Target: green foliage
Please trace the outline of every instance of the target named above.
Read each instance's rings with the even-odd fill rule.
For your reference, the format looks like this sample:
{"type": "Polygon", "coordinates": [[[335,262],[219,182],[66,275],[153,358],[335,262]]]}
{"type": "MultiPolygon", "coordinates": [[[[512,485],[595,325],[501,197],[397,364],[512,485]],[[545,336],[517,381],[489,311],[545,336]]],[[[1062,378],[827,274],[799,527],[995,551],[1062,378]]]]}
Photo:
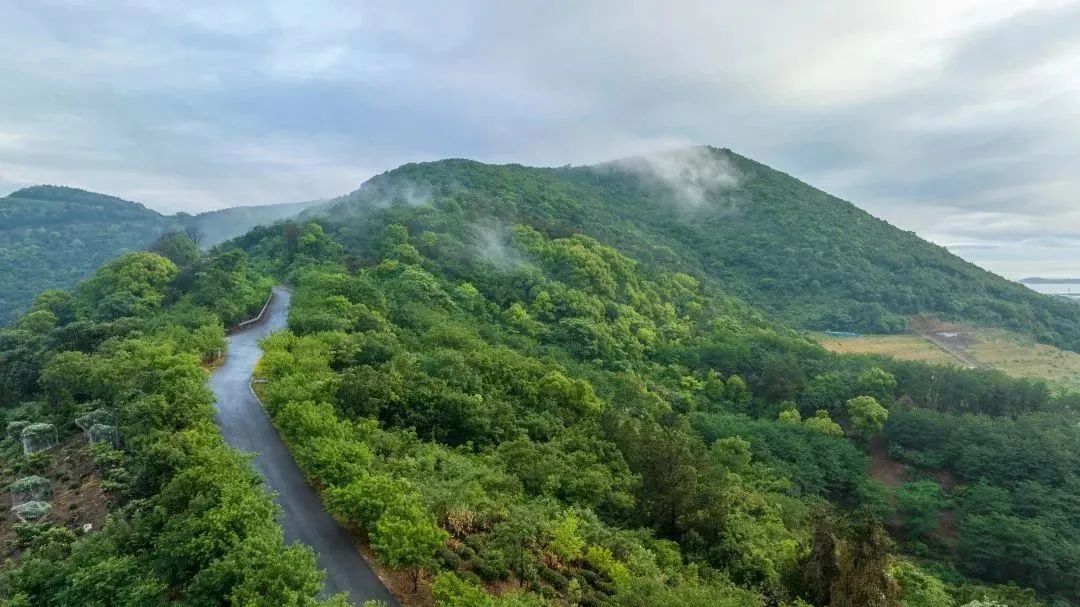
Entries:
{"type": "Polygon", "coordinates": [[[848,415],[852,425],[853,432],[858,436],[868,440],[874,434],[882,430],[888,418],[888,410],[881,406],[873,396],[860,396],[847,401],[846,406],[848,415]]]}
{"type": "Polygon", "coordinates": [[[911,537],[919,537],[936,528],[938,524],[941,511],[950,504],[937,481],[927,480],[906,483],[896,490],[897,509],[905,519],[904,523],[907,531],[911,537]]]}
{"type": "MultiPolygon", "coordinates": [[[[256,266],[289,257],[288,231],[347,242],[343,252],[332,242],[320,245],[326,257],[286,266],[297,281],[291,332],[269,338],[260,372],[273,380],[265,388],[266,404],[304,468],[327,487],[327,504],[337,516],[390,549],[384,523],[395,509],[414,511],[411,519],[397,524],[445,531],[445,547],[433,541],[406,566],[417,578],[425,568],[448,567],[460,578],[439,583],[446,598],[475,589],[473,578],[508,581],[570,600],[643,604],[655,599],[757,605],[762,597],[733,588],[732,583],[775,595],[811,597],[799,580],[813,532],[809,514],[830,498],[842,509],[861,507],[881,518],[891,514],[890,495],[866,477],[867,457],[842,432],[841,422],[858,434],[882,429],[889,413],[877,400],[927,402],[918,392],[923,375],[878,360],[834,357],[713,290],[708,281],[642,268],[609,247],[587,238],[551,238],[523,225],[501,232],[504,247],[496,264],[490,246],[470,254],[472,228],[434,209],[390,209],[385,233],[366,234],[371,224],[329,223],[321,230],[285,227],[242,242],[256,266]],[[313,452],[341,442],[359,441],[373,456],[354,469],[341,468],[329,483],[313,452]],[[364,261],[350,274],[338,264],[345,256],[364,261]],[[403,253],[408,242],[422,258],[403,253]]],[[[834,558],[815,584],[853,604],[868,597],[859,589],[868,583],[894,604],[899,591],[890,575],[892,548],[878,525],[860,533],[835,530],[834,558]]],[[[1022,393],[1020,385],[1004,383],[999,394],[1022,393]]]]}
{"type": "MultiPolygon", "coordinates": [[[[208,247],[240,235],[257,225],[267,225],[296,215],[320,202],[240,207],[194,215],[164,216],[137,203],[109,196],[66,187],[36,186],[17,191],[0,199],[0,327],[9,324],[19,313],[39,306],[32,299],[34,294],[51,289],[68,289],[117,256],[147,248],[183,267],[199,258],[197,245],[208,247]]],[[[69,321],[59,314],[64,325],[69,321]]]]}
{"type": "MultiPolygon", "coordinates": [[[[814,191],[727,152],[704,149],[702,159],[729,163],[743,175],[739,189],[709,193],[702,208],[671,210],[672,192],[623,167],[538,170],[455,161],[405,167],[375,179],[337,206],[332,220],[260,228],[177,270],[161,284],[134,271],[153,264],[128,260],[135,280],[97,283],[102,297],[43,298],[38,315],[0,337],[2,394],[39,398],[60,421],[83,402],[134,395],[122,420],[125,436],[155,436],[116,465],[132,468],[126,492],[158,501],[132,527],[159,533],[145,580],[197,594],[257,601],[255,589],[279,579],[303,598],[313,586],[301,553],[283,552],[261,529],[274,510],[228,482],[244,468],[225,454],[204,452],[205,391],[191,370],[220,340],[219,332],[194,337],[194,329],[231,321],[260,303],[267,271],[295,285],[290,329],[265,341],[263,401],[303,469],[324,492],[328,509],[371,541],[382,562],[413,574],[440,570],[432,589],[439,604],[534,605],[545,602],[593,605],[877,605],[936,604],[945,589],[959,603],[1000,594],[968,594],[960,574],[993,583],[1016,580],[1065,597],[1075,587],[1070,470],[1076,470],[1072,402],[1041,385],[980,370],[942,369],[865,357],[836,357],[733,296],[738,295],[802,326],[901,328],[900,315],[923,310],[1009,324],[1015,302],[1038,302],[814,191]],[[887,490],[867,476],[866,438],[884,430],[896,456],[916,468],[944,469],[969,487],[950,497],[919,482],[900,488],[894,514],[887,490]],[[913,569],[897,557],[880,521],[885,519],[933,545],[936,513],[953,506],[959,517],[957,553],[930,551],[940,566],[913,569]],[[494,598],[482,590],[485,579],[524,591],[494,598]],[[922,263],[934,279],[913,279],[910,294],[897,287],[922,263]],[[36,354],[54,338],[76,354],[36,354]],[[209,519],[236,531],[236,542],[221,541],[209,519]],[[822,213],[808,219],[803,206],[812,202],[822,213]],[[961,285],[992,288],[955,295],[961,285]]],[[[1036,319],[1047,341],[1071,334],[1076,314],[1036,319]]],[[[15,589],[33,597],[38,587],[28,583],[15,589]]]]}
{"type": "MultiPolygon", "coordinates": [[[[22,329],[1,333],[0,359],[14,362],[29,381],[14,382],[11,374],[3,378],[7,406],[22,401],[21,410],[34,410],[54,423],[45,425],[69,432],[77,418],[87,422],[106,419],[118,426],[123,451],[104,443],[93,446],[94,462],[102,487],[120,508],[112,513],[103,529],[77,537],[66,529],[48,526],[19,531],[20,559],[4,566],[0,588],[4,600],[31,606],[186,605],[232,604],[315,607],[322,585],[313,554],[306,548],[285,546],[273,501],[262,488],[246,457],[228,448],[212,421],[213,401],[201,364],[210,351],[223,348],[222,319],[230,315],[229,300],[206,299],[202,284],[185,283],[174,262],[149,252],[129,254],[108,263],[67,297],[48,292],[34,303],[59,320],[54,327],[39,326],[44,336],[22,329]]],[[[235,267],[229,279],[238,290],[250,290],[261,281],[235,267]]],[[[36,425],[15,424],[24,431],[36,425]]]]}
{"type": "Polygon", "coordinates": [[[482,588],[466,581],[454,573],[445,572],[439,574],[435,579],[432,585],[432,593],[437,607],[494,607],[495,600],[482,588]]]}
{"type": "Polygon", "coordinates": [[[843,436],[843,431],[842,427],[831,419],[827,410],[820,409],[816,411],[814,416],[805,420],[804,424],[806,428],[816,431],[829,436],[839,437],[843,436]]]}
{"type": "Polygon", "coordinates": [[[377,521],[372,538],[372,545],[381,562],[391,567],[407,569],[412,577],[414,591],[421,571],[435,567],[435,552],[448,540],[449,534],[431,521],[419,506],[412,504],[401,504],[389,507],[377,521]]]}

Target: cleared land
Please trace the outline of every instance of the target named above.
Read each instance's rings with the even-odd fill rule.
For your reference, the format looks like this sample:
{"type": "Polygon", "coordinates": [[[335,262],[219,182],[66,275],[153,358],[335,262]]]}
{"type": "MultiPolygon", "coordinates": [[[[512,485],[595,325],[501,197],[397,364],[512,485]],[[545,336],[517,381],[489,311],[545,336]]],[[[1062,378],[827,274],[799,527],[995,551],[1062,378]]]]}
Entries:
{"type": "Polygon", "coordinates": [[[827,349],[833,352],[851,354],[868,354],[892,356],[899,359],[920,361],[932,364],[958,364],[956,359],[938,347],[919,336],[914,334],[882,335],[866,335],[849,338],[840,338],[821,333],[813,333],[813,337],[827,349]]]}
{"type": "MultiPolygon", "coordinates": [[[[943,322],[936,325],[920,324],[919,329],[922,333],[936,336],[938,340],[948,342],[950,351],[958,351],[981,366],[998,369],[1014,377],[1043,378],[1058,386],[1080,390],[1080,354],[1041,344],[1033,343],[1031,339],[1006,330],[977,328],[943,322]]],[[[850,338],[838,338],[822,333],[814,333],[813,337],[829,350],[840,353],[886,355],[901,359],[922,361],[933,364],[961,364],[954,356],[918,334],[912,333],[897,335],[867,335],[850,338]]]]}

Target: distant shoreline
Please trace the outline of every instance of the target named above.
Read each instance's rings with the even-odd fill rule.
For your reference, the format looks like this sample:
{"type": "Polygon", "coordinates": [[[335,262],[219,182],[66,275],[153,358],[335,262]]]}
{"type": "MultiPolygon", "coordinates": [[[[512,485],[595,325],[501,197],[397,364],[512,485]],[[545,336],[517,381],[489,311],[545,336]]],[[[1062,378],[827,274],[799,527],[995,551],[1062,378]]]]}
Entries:
{"type": "Polygon", "coordinates": [[[1034,277],[1030,277],[1019,280],[1020,283],[1025,284],[1076,284],[1080,285],[1080,278],[1062,278],[1058,279],[1052,278],[1034,277]]]}

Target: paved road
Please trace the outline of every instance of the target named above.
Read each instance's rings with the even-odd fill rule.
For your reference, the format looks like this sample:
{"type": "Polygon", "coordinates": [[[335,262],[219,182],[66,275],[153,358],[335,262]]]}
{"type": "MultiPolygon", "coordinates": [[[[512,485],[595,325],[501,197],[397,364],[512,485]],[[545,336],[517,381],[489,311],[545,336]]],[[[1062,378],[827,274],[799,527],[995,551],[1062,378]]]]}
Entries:
{"type": "Polygon", "coordinates": [[[258,344],[263,337],[286,327],[291,293],[284,289],[274,288],[274,297],[262,321],[230,336],[226,362],[211,376],[210,385],[217,398],[217,420],[228,443],[241,451],[258,453],[253,463],[270,489],[277,494],[275,500],[282,508],[281,522],[287,543],[300,542],[312,548],[318,557],[319,566],[328,572],[325,583],[327,595],[347,591],[352,604],[359,605],[367,600],[382,600],[393,606],[399,605],[356,549],[349,534],[324,510],[320,498],[310,486],[259,403],[249,390],[249,381],[255,366],[261,355],[258,344]]]}

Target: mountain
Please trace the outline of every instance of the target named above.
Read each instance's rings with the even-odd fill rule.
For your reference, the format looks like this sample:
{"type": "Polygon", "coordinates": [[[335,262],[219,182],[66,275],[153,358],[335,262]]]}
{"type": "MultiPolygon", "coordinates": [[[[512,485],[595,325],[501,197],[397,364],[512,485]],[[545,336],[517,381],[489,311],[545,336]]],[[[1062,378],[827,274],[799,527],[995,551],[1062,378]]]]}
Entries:
{"type": "Polygon", "coordinates": [[[256,225],[267,225],[296,216],[303,212],[316,212],[327,203],[323,200],[317,200],[294,203],[286,203],[263,205],[241,206],[205,212],[184,220],[185,224],[197,228],[201,247],[209,247],[244,234],[256,225]]]}
{"type": "MultiPolygon", "coordinates": [[[[405,166],[369,181],[316,219],[257,229],[230,243],[256,267],[294,286],[288,332],[264,341],[262,401],[309,478],[324,490],[325,504],[389,563],[396,549],[387,507],[411,513],[395,530],[433,539],[425,550],[437,558],[431,594],[407,594],[418,604],[498,605],[482,591],[519,586],[573,605],[918,605],[956,607],[982,601],[1011,605],[1079,604],[1080,580],[1074,565],[1080,546],[1074,467],[1080,464],[1077,395],[1051,390],[1045,381],[1008,378],[998,371],[929,365],[880,357],[831,355],[789,326],[827,305],[856,309],[868,302],[846,300],[879,271],[901,281],[908,263],[927,265],[920,291],[939,281],[947,296],[975,301],[966,290],[1019,289],[845,203],[723,150],[698,149],[589,167],[542,169],[452,160],[405,166]],[[770,302],[783,285],[762,283],[757,274],[801,288],[832,265],[835,294],[770,302]],[[806,258],[807,241],[823,259],[806,258]]],[[[893,295],[897,290],[878,280],[877,292],[893,295]]],[[[901,316],[881,305],[880,317],[901,316]]]]}
{"type": "Polygon", "coordinates": [[[48,289],[66,289],[87,276],[105,262],[125,252],[144,248],[165,232],[175,227],[174,221],[137,203],[73,188],[50,186],[36,186],[19,190],[0,200],[0,325],[5,324],[40,291],[48,289]]]}
{"type": "MultiPolygon", "coordinates": [[[[806,322],[814,308],[795,297],[763,308],[745,301],[781,287],[757,282],[757,271],[791,282],[790,272],[742,266],[799,263],[810,273],[845,258],[836,291],[852,292],[844,277],[903,270],[886,264],[904,244],[917,262],[939,250],[792,180],[721,150],[702,148],[590,167],[538,169],[455,160],[408,166],[375,178],[319,216],[272,224],[201,253],[181,234],[163,246],[111,260],[70,293],[49,293],[0,336],[0,482],[20,490],[68,478],[51,511],[37,503],[27,514],[47,517],[44,525],[12,529],[13,541],[0,543],[0,600],[32,605],[240,603],[314,605],[321,589],[311,552],[284,542],[276,511],[242,455],[228,449],[216,427],[205,374],[229,347],[224,328],[259,311],[273,280],[290,284],[288,329],[265,338],[253,388],[296,462],[341,525],[377,557],[373,564],[404,605],[516,607],[669,605],[951,607],[993,604],[1026,607],[1080,604],[1080,480],[1080,396],[994,371],[828,352],[784,319],[806,322]],[[759,251],[764,260],[739,258],[748,246],[786,239],[800,246],[808,239],[826,260],[786,259],[802,250],[759,251]],[[89,449],[74,421],[106,420],[122,440],[89,449]],[[22,436],[62,445],[25,458],[22,436]],[[876,236],[889,256],[851,248],[876,236]],[[91,516],[108,521],[86,534],[69,531],[91,516]],[[752,245],[724,241],[738,234],[752,245]]],[[[966,270],[945,255],[931,271],[966,270]]],[[[996,279],[973,272],[960,285],[996,279]]],[[[834,295],[839,306],[865,305],[834,295]]]]}
{"type": "Polygon", "coordinates": [[[104,263],[125,252],[144,249],[165,233],[194,226],[202,236],[200,245],[208,247],[244,233],[256,225],[272,223],[295,215],[320,203],[316,201],[299,203],[232,208],[195,215],[165,216],[138,203],[106,195],[63,186],[35,186],[22,189],[0,199],[0,326],[4,325],[29,303],[35,294],[46,289],[66,289],[87,276],[104,263]]]}
{"type": "Polygon", "coordinates": [[[722,148],[696,147],[591,166],[536,169],[518,165],[493,166],[461,159],[406,165],[370,180],[360,189],[335,201],[326,212],[337,217],[367,213],[373,209],[429,203],[461,206],[463,214],[476,223],[527,221],[557,236],[583,231],[647,263],[671,266],[693,274],[718,279],[728,291],[800,328],[888,333],[904,330],[907,317],[925,314],[1014,330],[1063,348],[1080,351],[1080,306],[1037,293],[982,269],[911,233],[897,228],[848,203],[781,172],[722,148]]]}

